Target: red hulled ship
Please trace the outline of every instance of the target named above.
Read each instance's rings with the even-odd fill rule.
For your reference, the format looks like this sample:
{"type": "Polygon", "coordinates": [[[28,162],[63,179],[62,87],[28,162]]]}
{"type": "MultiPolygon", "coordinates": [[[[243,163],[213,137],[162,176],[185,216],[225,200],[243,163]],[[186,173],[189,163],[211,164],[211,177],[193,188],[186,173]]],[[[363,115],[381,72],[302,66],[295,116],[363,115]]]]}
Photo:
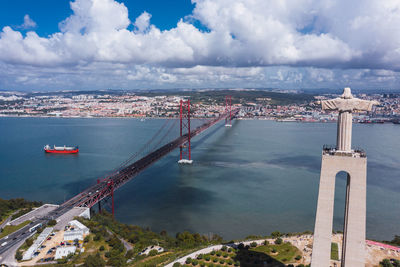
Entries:
{"type": "Polygon", "coordinates": [[[80,152],[78,146],[72,147],[68,147],[64,145],[63,147],[58,147],[54,145],[55,146],[51,147],[48,145],[47,144],[44,148],[44,151],[47,153],[51,153],[68,154],[72,154],[80,152]]]}

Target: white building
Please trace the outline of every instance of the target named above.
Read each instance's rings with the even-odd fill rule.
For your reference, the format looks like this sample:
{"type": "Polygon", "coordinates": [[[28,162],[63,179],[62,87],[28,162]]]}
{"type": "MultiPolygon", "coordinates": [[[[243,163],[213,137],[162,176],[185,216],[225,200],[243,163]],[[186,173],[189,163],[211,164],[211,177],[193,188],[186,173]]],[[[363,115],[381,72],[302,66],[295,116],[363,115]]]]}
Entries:
{"type": "Polygon", "coordinates": [[[89,228],[84,225],[78,221],[77,220],[73,220],[69,222],[69,224],[70,226],[75,228],[76,229],[82,230],[84,235],[89,234],[89,228]]]}
{"type": "Polygon", "coordinates": [[[70,227],[70,229],[64,232],[64,241],[83,240],[85,235],[89,234],[89,228],[84,225],[78,221],[76,220],[72,220],[74,221],[70,221],[68,224],[70,227]]]}
{"type": "Polygon", "coordinates": [[[48,237],[51,233],[53,231],[53,227],[46,227],[42,232],[37,238],[34,242],[23,255],[23,261],[32,259],[34,254],[37,250],[48,237]]]}
{"type": "Polygon", "coordinates": [[[64,241],[71,241],[78,240],[82,240],[84,239],[83,232],[80,230],[74,230],[70,231],[65,231],[64,234],[64,241]]]}
{"type": "Polygon", "coordinates": [[[71,254],[74,254],[76,250],[76,247],[74,246],[68,246],[64,247],[60,247],[56,249],[55,257],[54,258],[55,260],[60,259],[64,257],[66,257],[71,254]]]}

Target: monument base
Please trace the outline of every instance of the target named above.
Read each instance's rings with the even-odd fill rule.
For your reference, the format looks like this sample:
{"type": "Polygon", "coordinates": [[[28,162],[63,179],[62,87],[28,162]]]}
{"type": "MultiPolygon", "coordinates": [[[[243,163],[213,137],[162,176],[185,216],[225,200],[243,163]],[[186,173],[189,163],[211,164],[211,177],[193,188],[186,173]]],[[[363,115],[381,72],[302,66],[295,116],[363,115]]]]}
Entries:
{"type": "Polygon", "coordinates": [[[323,149],[317,210],[316,216],[312,257],[311,265],[316,267],[329,266],[330,260],[333,219],[335,188],[335,182],[337,173],[344,171],[348,174],[346,190],[346,197],[343,241],[341,262],[341,266],[354,267],[365,267],[365,244],[366,222],[366,169],[367,159],[364,153],[357,152],[345,153],[323,149]]]}

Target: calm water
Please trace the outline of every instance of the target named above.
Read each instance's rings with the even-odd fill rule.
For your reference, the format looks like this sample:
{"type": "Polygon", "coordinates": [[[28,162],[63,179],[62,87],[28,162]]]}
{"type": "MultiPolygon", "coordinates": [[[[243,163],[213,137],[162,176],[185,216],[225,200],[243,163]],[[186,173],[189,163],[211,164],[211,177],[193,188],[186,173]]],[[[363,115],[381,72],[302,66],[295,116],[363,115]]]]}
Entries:
{"type": "MultiPolygon", "coordinates": [[[[193,140],[193,155],[194,163],[191,167],[177,165],[178,150],[167,156],[117,191],[115,200],[117,220],[148,227],[156,231],[166,230],[171,233],[188,230],[204,234],[215,233],[222,235],[225,239],[242,238],[251,234],[268,234],[275,230],[286,232],[313,230],[319,176],[322,145],[335,143],[336,124],[279,123],[270,121],[235,121],[232,128],[225,128],[221,123],[193,140]]],[[[95,180],[119,165],[143,144],[165,121],[159,120],[105,119],[7,118],[0,118],[0,198],[21,197],[55,203],[60,203],[92,184],[95,180]],[[43,153],[43,147],[46,143],[60,145],[80,145],[80,155],[47,155],[43,153]]],[[[400,234],[400,125],[354,125],[354,146],[364,147],[368,154],[367,237],[377,239],[391,239],[394,234],[400,234]]],[[[342,228],[345,190],[345,178],[338,176],[337,181],[334,229],[342,228]]]]}

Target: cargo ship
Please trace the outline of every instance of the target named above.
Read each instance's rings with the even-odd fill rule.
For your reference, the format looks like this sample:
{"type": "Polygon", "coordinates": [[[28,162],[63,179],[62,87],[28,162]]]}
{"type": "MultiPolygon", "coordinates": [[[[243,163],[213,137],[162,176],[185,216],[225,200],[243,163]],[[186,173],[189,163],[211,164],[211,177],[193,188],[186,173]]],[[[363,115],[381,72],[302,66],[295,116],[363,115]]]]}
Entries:
{"type": "Polygon", "coordinates": [[[79,150],[78,146],[72,147],[68,147],[64,145],[63,147],[58,147],[54,145],[53,148],[48,145],[44,146],[44,151],[47,153],[52,153],[69,154],[74,154],[79,152],[79,150]]]}

